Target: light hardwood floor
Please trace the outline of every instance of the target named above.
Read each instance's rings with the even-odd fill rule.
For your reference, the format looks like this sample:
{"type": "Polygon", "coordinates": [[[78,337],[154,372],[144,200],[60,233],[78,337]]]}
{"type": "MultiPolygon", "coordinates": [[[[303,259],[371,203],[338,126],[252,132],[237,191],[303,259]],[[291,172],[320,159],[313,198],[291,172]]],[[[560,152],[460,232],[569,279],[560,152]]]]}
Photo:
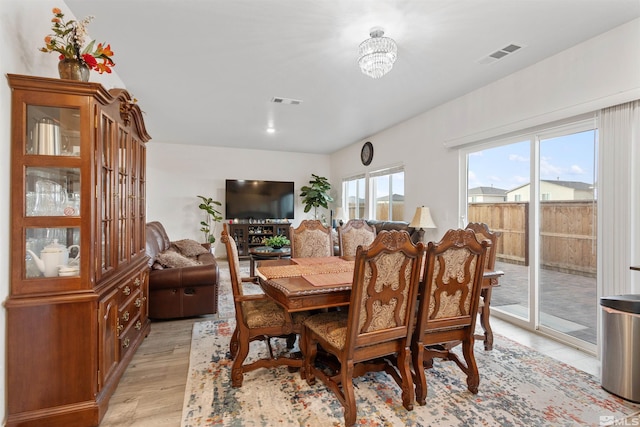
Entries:
{"type": "MultiPolygon", "coordinates": [[[[216,315],[181,320],[152,322],[151,333],[144,341],[124,374],[116,391],[112,397],[107,412],[99,427],[179,427],[180,423],[188,368],[192,326],[195,322],[216,319],[216,315]]],[[[599,363],[596,358],[552,340],[529,332],[501,320],[492,318],[494,332],[505,336],[594,375],[599,377],[599,363]]]]}
{"type": "MultiPolygon", "coordinates": [[[[110,401],[108,409],[99,427],[180,427],[185,388],[188,372],[192,327],[194,323],[219,318],[217,314],[180,320],[166,321],[152,321],[150,334],[142,343],[131,361],[110,401]]],[[[598,377],[600,373],[600,363],[596,358],[558,342],[540,335],[532,333],[492,316],[491,323],[494,333],[503,335],[552,357],[598,377]]],[[[249,261],[243,261],[240,266],[244,275],[249,273],[249,261]]],[[[220,262],[221,270],[226,267],[226,260],[220,262]]],[[[223,316],[233,316],[233,312],[228,311],[223,316]]],[[[230,293],[230,288],[225,290],[230,293]]]]}
{"type": "Polygon", "coordinates": [[[99,427],[179,427],[180,423],[189,361],[192,327],[193,323],[218,318],[212,315],[181,320],[152,322],[150,334],[142,343],[133,358],[110,401],[108,410],[99,427]]]}

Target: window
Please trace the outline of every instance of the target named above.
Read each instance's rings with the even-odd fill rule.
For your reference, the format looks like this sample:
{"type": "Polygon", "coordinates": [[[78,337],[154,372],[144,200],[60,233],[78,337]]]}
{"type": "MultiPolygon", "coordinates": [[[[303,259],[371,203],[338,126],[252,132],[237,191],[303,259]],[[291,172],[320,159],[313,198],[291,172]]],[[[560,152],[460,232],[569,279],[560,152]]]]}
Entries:
{"type": "Polygon", "coordinates": [[[347,207],[344,210],[346,216],[345,220],[350,219],[354,219],[365,218],[365,208],[366,204],[365,191],[365,178],[363,174],[362,176],[353,177],[343,181],[343,189],[342,193],[343,197],[342,207],[347,207]]]}
{"type": "Polygon", "coordinates": [[[345,212],[349,219],[366,218],[381,220],[404,220],[404,171],[402,167],[396,167],[377,171],[367,174],[348,178],[343,181],[342,206],[346,206],[345,212]]]}

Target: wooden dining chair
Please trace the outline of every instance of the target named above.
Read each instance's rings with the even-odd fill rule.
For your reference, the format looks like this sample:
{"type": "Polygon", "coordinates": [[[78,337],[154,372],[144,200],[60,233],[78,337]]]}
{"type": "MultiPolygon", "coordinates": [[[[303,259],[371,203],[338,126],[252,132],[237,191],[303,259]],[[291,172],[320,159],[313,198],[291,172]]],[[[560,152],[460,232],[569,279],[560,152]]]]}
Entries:
{"type": "Polygon", "coordinates": [[[353,379],[370,371],[385,371],[401,386],[403,406],[408,410],[413,410],[414,394],[410,364],[410,342],[415,316],[415,308],[420,270],[424,255],[424,246],[421,242],[414,246],[407,231],[381,231],[368,248],[359,247],[356,254],[349,310],[327,312],[311,316],[305,321],[301,339],[304,358],[303,374],[309,384],[314,384],[316,376],[333,392],[344,407],[345,425],[350,426],[356,422],[357,413],[353,379]],[[340,365],[335,374],[329,374],[315,365],[319,344],[324,352],[336,357],[340,365]]]}
{"type": "MultiPolygon", "coordinates": [[[[486,278],[481,293],[481,298],[479,307],[480,319],[480,324],[484,332],[483,336],[476,333],[475,338],[484,341],[484,347],[486,351],[492,350],[493,346],[493,333],[490,324],[490,306],[492,291],[492,286],[487,282],[492,279],[486,278]]],[[[471,222],[464,228],[473,230],[476,234],[478,240],[488,239],[492,244],[487,250],[485,258],[484,269],[491,271],[495,270],[495,266],[498,240],[502,233],[490,231],[488,225],[484,223],[479,223],[471,222]]]]}
{"type": "Polygon", "coordinates": [[[359,219],[352,219],[342,226],[338,227],[338,232],[339,252],[340,256],[355,256],[358,245],[368,246],[372,243],[376,236],[376,231],[375,227],[369,225],[365,220],[359,219]]]}
{"type": "Polygon", "coordinates": [[[327,257],[333,255],[333,249],[331,233],[331,229],[322,225],[319,220],[303,220],[297,228],[291,227],[290,237],[291,243],[291,258],[316,257],[327,257]]]}
{"type": "Polygon", "coordinates": [[[470,392],[477,394],[479,384],[479,374],[473,349],[474,343],[474,333],[480,295],[486,250],[490,243],[486,239],[479,243],[473,230],[448,230],[439,243],[429,242],[426,252],[424,277],[420,285],[416,330],[413,336],[411,349],[415,378],[416,400],[421,406],[426,404],[427,389],[425,368],[431,368],[435,357],[454,361],[467,376],[467,385],[470,392]],[[461,341],[465,363],[461,362],[448,344],[461,341]]]}
{"type": "Polygon", "coordinates": [[[236,318],[236,326],[230,342],[230,354],[233,361],[231,372],[231,381],[232,387],[241,387],[243,382],[243,374],[259,368],[269,368],[279,366],[302,367],[302,360],[278,355],[274,356],[270,341],[271,337],[284,337],[288,339],[287,347],[292,348],[295,335],[301,333],[302,323],[309,315],[307,311],[290,314],[266,295],[262,294],[245,295],[243,291],[243,282],[255,282],[255,278],[250,277],[240,278],[240,267],[235,239],[230,238],[227,228],[227,224],[223,224],[221,239],[225,245],[229,267],[236,318]],[[269,356],[247,364],[244,363],[249,351],[250,343],[259,340],[266,342],[269,356]]]}

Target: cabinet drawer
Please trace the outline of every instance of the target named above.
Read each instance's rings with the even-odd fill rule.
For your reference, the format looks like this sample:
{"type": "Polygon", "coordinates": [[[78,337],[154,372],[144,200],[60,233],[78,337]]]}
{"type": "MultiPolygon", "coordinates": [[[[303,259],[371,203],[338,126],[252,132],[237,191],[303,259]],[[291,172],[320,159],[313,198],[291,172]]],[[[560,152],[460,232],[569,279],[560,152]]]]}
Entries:
{"type": "Polygon", "coordinates": [[[144,272],[139,272],[118,286],[119,290],[121,304],[125,301],[131,297],[131,295],[143,288],[142,287],[144,278],[143,277],[144,272]]]}
{"type": "Polygon", "coordinates": [[[130,295],[129,299],[128,299],[123,303],[119,306],[118,311],[120,330],[123,331],[128,328],[129,324],[134,320],[132,319],[139,317],[144,300],[142,292],[138,289],[130,295]]]}
{"type": "Polygon", "coordinates": [[[120,335],[119,339],[121,358],[124,358],[125,353],[126,353],[140,334],[140,331],[142,327],[142,322],[139,314],[129,321],[127,326],[120,335]]]}

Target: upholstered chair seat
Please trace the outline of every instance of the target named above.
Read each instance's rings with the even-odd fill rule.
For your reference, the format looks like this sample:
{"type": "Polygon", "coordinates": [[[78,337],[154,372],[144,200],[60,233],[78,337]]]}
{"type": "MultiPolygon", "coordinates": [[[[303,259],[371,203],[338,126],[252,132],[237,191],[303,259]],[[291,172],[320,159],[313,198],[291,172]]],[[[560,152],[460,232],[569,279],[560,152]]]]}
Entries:
{"type": "MultiPolygon", "coordinates": [[[[282,327],[286,325],[287,321],[283,308],[273,301],[269,299],[259,299],[261,300],[246,301],[242,302],[242,312],[246,325],[250,328],[275,327],[282,327]]],[[[290,316],[294,325],[301,326],[305,319],[309,316],[309,312],[294,313],[290,316]]]]}
{"type": "Polygon", "coordinates": [[[348,312],[344,310],[342,311],[334,311],[318,314],[310,317],[303,323],[306,327],[319,337],[330,344],[337,349],[342,350],[345,344],[347,333],[348,312]]]}

